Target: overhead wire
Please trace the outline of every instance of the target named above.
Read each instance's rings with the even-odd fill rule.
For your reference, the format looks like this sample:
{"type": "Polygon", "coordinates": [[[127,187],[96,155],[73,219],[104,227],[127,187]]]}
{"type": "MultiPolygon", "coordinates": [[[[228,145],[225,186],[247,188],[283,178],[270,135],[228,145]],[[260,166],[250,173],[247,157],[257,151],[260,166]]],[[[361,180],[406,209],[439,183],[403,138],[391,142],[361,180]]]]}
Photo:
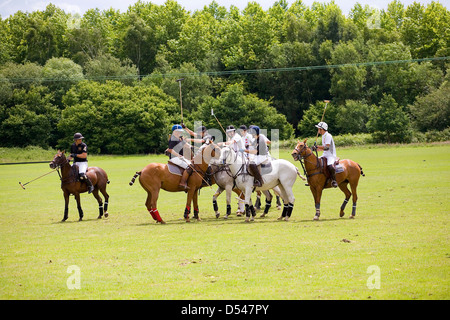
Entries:
{"type": "Polygon", "coordinates": [[[442,57],[438,57],[411,59],[398,60],[378,61],[362,62],[339,64],[332,64],[313,66],[290,67],[276,68],[246,69],[217,71],[195,72],[187,72],[183,73],[179,72],[171,73],[154,73],[146,75],[132,75],[110,76],[97,76],[74,78],[66,79],[68,78],[10,78],[4,77],[0,78],[0,81],[23,82],[74,82],[88,80],[95,81],[118,80],[136,80],[146,78],[159,78],[186,77],[203,76],[203,75],[215,77],[216,76],[221,76],[243,74],[269,73],[280,72],[309,71],[313,70],[332,69],[351,67],[364,67],[384,65],[395,64],[400,64],[420,62],[431,61],[438,61],[449,60],[450,56],[446,56],[442,57]]]}

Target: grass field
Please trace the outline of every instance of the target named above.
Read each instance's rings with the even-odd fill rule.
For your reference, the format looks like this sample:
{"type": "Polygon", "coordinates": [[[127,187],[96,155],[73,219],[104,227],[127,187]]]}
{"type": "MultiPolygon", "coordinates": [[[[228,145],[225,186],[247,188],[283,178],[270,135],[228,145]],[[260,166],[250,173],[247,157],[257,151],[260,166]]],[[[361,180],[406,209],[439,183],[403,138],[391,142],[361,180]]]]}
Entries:
{"type": "MultiPolygon", "coordinates": [[[[273,207],[268,216],[249,224],[234,215],[227,220],[214,217],[211,200],[216,187],[202,189],[199,197],[201,222],[185,223],[182,219],[186,194],[161,192],[158,209],[167,225],[154,224],[144,205],[146,194],[137,182],[132,188],[128,184],[134,173],[150,162],[166,162],[165,156],[90,156],[90,165],[103,167],[108,173],[111,183],[108,187],[110,198],[109,219],[97,220],[97,203],[91,195],[81,195],[86,220],[79,223],[75,200],[71,197],[68,222],[62,223],[64,202],[57,173],[53,173],[26,186],[26,190],[21,189],[18,182],[24,183],[50,170],[48,164],[0,165],[0,299],[255,299],[450,299],[449,195],[450,187],[450,143],[428,146],[340,148],[338,156],[358,161],[367,176],[360,179],[356,220],[347,219],[352,210],[349,204],[345,218],[339,218],[339,208],[344,197],[339,190],[324,190],[321,221],[312,221],[315,211],[311,192],[299,178],[295,186],[296,203],[290,222],[277,221],[280,211],[273,207]],[[69,289],[75,276],[81,289],[69,289]]],[[[282,150],[279,157],[293,161],[288,150],[282,150]]],[[[219,198],[219,207],[225,212],[225,194],[219,198]]]]}

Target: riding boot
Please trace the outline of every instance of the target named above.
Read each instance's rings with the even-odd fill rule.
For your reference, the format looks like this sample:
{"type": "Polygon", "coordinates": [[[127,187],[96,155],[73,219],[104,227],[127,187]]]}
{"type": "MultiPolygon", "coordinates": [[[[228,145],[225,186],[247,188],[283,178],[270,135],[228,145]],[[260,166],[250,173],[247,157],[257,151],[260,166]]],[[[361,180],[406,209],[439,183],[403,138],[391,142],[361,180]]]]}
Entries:
{"type": "Polygon", "coordinates": [[[88,189],[88,192],[89,194],[93,192],[94,188],[94,185],[93,187],[92,183],[88,177],[87,176],[85,177],[88,189]]]}
{"type": "Polygon", "coordinates": [[[249,166],[249,172],[254,178],[254,187],[261,187],[263,183],[263,181],[257,165],[255,163],[251,163],[247,166],[249,166]]]}
{"type": "Polygon", "coordinates": [[[188,180],[193,171],[194,170],[190,167],[188,167],[183,173],[181,180],[180,179],[179,187],[186,191],[190,189],[187,184],[187,180],[188,180]]]}
{"type": "Polygon", "coordinates": [[[333,165],[328,165],[327,167],[331,175],[332,181],[331,183],[332,187],[336,188],[338,185],[336,181],[336,176],[335,169],[333,165]]]}

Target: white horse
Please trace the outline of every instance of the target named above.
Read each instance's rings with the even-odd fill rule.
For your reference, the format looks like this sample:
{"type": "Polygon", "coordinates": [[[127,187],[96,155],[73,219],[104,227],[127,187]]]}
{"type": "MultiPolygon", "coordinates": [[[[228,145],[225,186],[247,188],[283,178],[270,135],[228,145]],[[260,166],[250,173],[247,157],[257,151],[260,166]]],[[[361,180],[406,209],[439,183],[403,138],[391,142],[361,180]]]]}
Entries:
{"type": "MultiPolygon", "coordinates": [[[[271,171],[267,173],[262,172],[263,183],[262,187],[257,187],[256,190],[268,190],[278,186],[280,191],[280,195],[284,203],[283,213],[278,219],[288,220],[292,213],[295,200],[292,188],[298,175],[302,178],[297,169],[293,164],[286,160],[282,159],[278,159],[271,162],[271,171]]],[[[251,201],[251,195],[254,190],[254,180],[253,176],[249,175],[246,168],[246,160],[242,153],[236,153],[231,147],[226,147],[221,150],[220,160],[229,165],[230,170],[234,177],[238,188],[243,191],[245,196],[246,222],[253,221],[256,214],[251,201]]]]}
{"type": "MultiPolygon", "coordinates": [[[[241,214],[245,214],[244,195],[242,191],[236,187],[235,183],[234,178],[230,170],[228,165],[221,164],[220,160],[212,159],[210,163],[211,171],[209,174],[213,177],[215,183],[217,184],[218,188],[213,197],[213,206],[215,213],[217,219],[220,215],[217,200],[217,199],[222,192],[226,190],[226,195],[227,209],[226,214],[224,217],[226,220],[231,214],[231,196],[233,191],[237,194],[238,204],[237,216],[241,216],[241,214]]],[[[263,192],[266,198],[266,203],[265,207],[264,212],[261,216],[262,217],[266,216],[271,206],[273,196],[268,189],[263,192]]],[[[278,199],[280,192],[278,187],[276,187],[273,189],[278,199]]]]}

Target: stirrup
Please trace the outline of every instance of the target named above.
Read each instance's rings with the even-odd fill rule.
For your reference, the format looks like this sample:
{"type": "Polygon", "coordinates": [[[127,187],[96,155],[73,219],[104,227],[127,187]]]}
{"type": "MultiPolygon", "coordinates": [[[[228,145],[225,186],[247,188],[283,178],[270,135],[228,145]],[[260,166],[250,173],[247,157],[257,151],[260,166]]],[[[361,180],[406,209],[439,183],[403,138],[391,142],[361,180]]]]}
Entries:
{"type": "Polygon", "coordinates": [[[191,188],[186,184],[179,184],[179,188],[181,188],[185,191],[189,190],[191,188]]]}

